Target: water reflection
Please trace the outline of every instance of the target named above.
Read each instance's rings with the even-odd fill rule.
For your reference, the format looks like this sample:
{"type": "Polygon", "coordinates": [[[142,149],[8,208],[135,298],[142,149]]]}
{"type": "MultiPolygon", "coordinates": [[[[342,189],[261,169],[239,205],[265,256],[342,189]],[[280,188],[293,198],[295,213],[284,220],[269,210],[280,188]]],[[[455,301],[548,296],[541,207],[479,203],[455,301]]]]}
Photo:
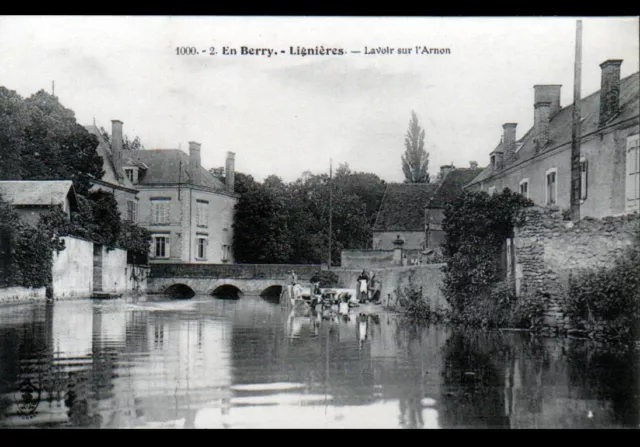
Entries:
{"type": "Polygon", "coordinates": [[[83,300],[0,308],[0,426],[123,428],[128,427],[171,428],[303,427],[352,428],[566,428],[635,427],[639,426],[638,351],[605,347],[575,340],[537,339],[527,335],[455,331],[435,326],[420,328],[402,323],[394,316],[383,312],[338,314],[286,309],[271,300],[247,296],[235,301],[198,296],[186,301],[144,297],[134,300],[91,301],[83,300]]]}

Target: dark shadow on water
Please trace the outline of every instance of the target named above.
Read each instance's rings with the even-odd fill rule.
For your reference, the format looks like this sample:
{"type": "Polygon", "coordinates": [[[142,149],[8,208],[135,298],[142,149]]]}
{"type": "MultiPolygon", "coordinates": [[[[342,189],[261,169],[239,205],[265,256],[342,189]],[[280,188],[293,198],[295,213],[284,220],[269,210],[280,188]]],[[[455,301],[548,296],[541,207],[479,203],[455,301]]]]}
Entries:
{"type": "Polygon", "coordinates": [[[270,303],[277,304],[280,302],[280,298],[282,291],[282,286],[276,285],[275,286],[271,286],[265,289],[260,295],[262,299],[270,303]]]}
{"type": "Polygon", "coordinates": [[[218,299],[225,300],[237,300],[241,298],[243,294],[242,294],[241,290],[234,286],[230,285],[222,285],[217,288],[212,292],[212,296],[218,299]]]}
{"type": "Polygon", "coordinates": [[[165,290],[165,294],[170,297],[176,299],[189,299],[195,297],[195,292],[188,286],[184,284],[174,284],[169,287],[165,290]]]}

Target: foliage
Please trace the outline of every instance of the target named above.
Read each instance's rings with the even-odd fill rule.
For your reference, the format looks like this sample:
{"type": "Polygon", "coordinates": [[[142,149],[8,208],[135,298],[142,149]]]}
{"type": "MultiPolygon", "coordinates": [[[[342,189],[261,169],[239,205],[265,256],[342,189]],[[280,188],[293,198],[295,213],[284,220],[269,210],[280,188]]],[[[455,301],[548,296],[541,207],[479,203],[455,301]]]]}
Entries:
{"type": "Polygon", "coordinates": [[[420,125],[416,113],[412,111],[409,127],[405,136],[405,152],[402,157],[402,167],[406,183],[429,183],[428,165],[428,161],[429,154],[425,151],[424,146],[425,131],[420,125]]]}
{"type": "Polygon", "coordinates": [[[18,214],[0,197],[0,248],[2,259],[0,263],[0,286],[18,286],[36,288],[48,286],[51,282],[53,254],[65,249],[64,242],[60,237],[66,234],[68,222],[65,215],[57,206],[41,216],[36,227],[32,227],[20,221],[18,214]]]}
{"type": "MultiPolygon", "coordinates": [[[[143,146],[139,137],[137,136],[131,141],[128,136],[124,134],[122,145],[123,150],[128,151],[133,151],[144,150],[144,146],[143,146]]],[[[100,129],[100,133],[107,143],[107,144],[111,145],[111,138],[109,133],[102,127],[100,129]]]]}
{"type": "Polygon", "coordinates": [[[311,277],[310,281],[314,283],[319,281],[319,287],[324,288],[328,288],[337,287],[339,278],[337,274],[330,270],[320,270],[315,273],[311,277]]]}
{"type": "Polygon", "coordinates": [[[234,252],[239,262],[252,262],[305,264],[326,262],[328,257],[330,187],[332,206],[332,264],[339,260],[341,250],[348,248],[369,248],[372,238],[372,228],[380,201],[384,192],[384,182],[375,175],[350,171],[347,165],[341,165],[334,180],[325,174],[315,175],[305,172],[299,180],[289,183],[274,175],[268,177],[261,183],[255,181],[251,176],[236,173],[236,191],[242,195],[236,207],[234,230],[234,252]]]}
{"type": "Polygon", "coordinates": [[[69,234],[90,240],[98,244],[102,244],[110,248],[115,248],[118,243],[122,224],[116,200],[112,193],[100,190],[90,192],[87,196],[78,196],[78,212],[72,212],[69,234]]]}
{"type": "Polygon", "coordinates": [[[403,315],[409,320],[413,322],[421,322],[430,321],[432,316],[428,303],[423,299],[421,290],[405,289],[403,293],[399,296],[398,302],[403,310],[403,315]]]}
{"type": "Polygon", "coordinates": [[[606,335],[621,338],[638,338],[640,334],[639,326],[640,322],[640,244],[636,243],[617,259],[612,268],[603,268],[570,278],[569,291],[565,304],[565,311],[576,324],[604,322],[603,329],[606,335]]]}
{"type": "Polygon", "coordinates": [[[502,274],[500,258],[505,239],[512,236],[514,226],[521,218],[520,210],[533,204],[529,199],[505,189],[502,193],[490,196],[486,193],[466,191],[451,202],[445,206],[443,224],[445,239],[443,246],[446,259],[444,285],[444,294],[455,312],[462,312],[480,297],[490,295],[495,284],[502,280],[502,274]]]}
{"type": "Polygon", "coordinates": [[[87,193],[92,178],[100,178],[102,174],[102,159],[95,150],[98,143],[97,138],[76,122],[74,112],[61,105],[56,97],[41,90],[27,99],[23,99],[16,93],[0,87],[0,158],[3,162],[0,168],[0,178],[14,180],[72,180],[77,193],[82,194],[87,193]]]}
{"type": "Polygon", "coordinates": [[[127,251],[127,263],[135,265],[144,265],[148,264],[149,247],[151,242],[151,232],[129,221],[125,220],[121,222],[120,232],[118,238],[118,246],[127,251]]]}
{"type": "Polygon", "coordinates": [[[233,251],[237,262],[274,263],[286,263],[291,251],[286,215],[286,209],[284,201],[267,188],[254,188],[249,190],[242,194],[235,208],[235,217],[233,225],[233,251]]]}
{"type": "Polygon", "coordinates": [[[539,292],[532,295],[521,297],[517,302],[511,313],[510,322],[510,326],[518,328],[529,329],[536,329],[541,328],[543,316],[545,309],[545,299],[539,292]]]}

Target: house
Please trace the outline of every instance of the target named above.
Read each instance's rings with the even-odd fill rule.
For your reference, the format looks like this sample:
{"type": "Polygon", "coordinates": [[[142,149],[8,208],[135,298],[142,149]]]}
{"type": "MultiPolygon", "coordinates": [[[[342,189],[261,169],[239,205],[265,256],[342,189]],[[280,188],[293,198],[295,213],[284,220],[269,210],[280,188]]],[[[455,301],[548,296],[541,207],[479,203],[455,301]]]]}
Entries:
{"type": "Polygon", "coordinates": [[[98,137],[99,143],[97,150],[104,160],[103,168],[105,173],[102,179],[94,181],[94,188],[114,192],[122,217],[152,232],[152,244],[149,263],[183,262],[202,263],[232,263],[233,213],[239,196],[234,190],[235,153],[227,152],[226,173],[224,182],[201,166],[201,144],[190,141],[189,155],[179,149],[126,150],[123,144],[123,123],[118,120],[112,120],[111,146],[109,145],[95,125],[84,126],[92,133],[98,137]]]}
{"type": "MultiPolygon", "coordinates": [[[[638,72],[621,79],[620,74],[621,60],[607,60],[601,64],[601,89],[577,102],[581,117],[579,138],[581,154],[580,163],[580,216],[598,218],[640,211],[640,173],[639,136],[640,125],[639,102],[639,90],[640,80],[638,72]]],[[[542,206],[556,206],[563,210],[570,209],[571,185],[571,155],[573,103],[565,108],[560,105],[561,85],[535,85],[534,90],[534,125],[520,139],[516,138],[516,123],[503,124],[503,135],[501,141],[490,154],[491,163],[465,187],[471,190],[480,190],[492,193],[508,188],[523,194],[542,206]]]]}
{"type": "Polygon", "coordinates": [[[234,190],[235,153],[227,152],[225,183],[201,166],[201,144],[196,142],[189,142],[189,155],[178,149],[160,149],[136,151],[125,160],[124,171],[130,170],[134,185],[139,191],[139,205],[138,224],[152,232],[151,263],[170,262],[211,263],[234,263],[232,250],[234,209],[239,196],[234,190]]]}
{"type": "Polygon", "coordinates": [[[444,240],[445,235],[442,226],[444,206],[463,192],[463,188],[481,172],[484,168],[478,168],[477,163],[472,161],[469,168],[455,168],[453,165],[441,166],[441,181],[435,192],[427,203],[424,208],[425,216],[425,236],[426,248],[430,249],[434,249],[440,246],[444,240]]]}
{"type": "MultiPolygon", "coordinates": [[[[123,143],[122,122],[115,119],[112,123],[112,131],[111,144],[108,143],[95,124],[84,126],[89,132],[97,137],[99,143],[96,149],[98,153],[103,159],[103,169],[104,173],[101,179],[93,179],[90,191],[102,190],[113,193],[116,200],[121,217],[134,223],[137,223],[138,208],[138,190],[134,187],[132,179],[128,176],[123,168],[123,157],[126,157],[127,153],[123,148],[123,143]]],[[[141,166],[140,169],[143,170],[147,167],[141,166]]]]}
{"type": "Polygon", "coordinates": [[[3,200],[13,206],[22,220],[32,226],[37,226],[40,216],[55,207],[59,207],[69,218],[72,211],[77,211],[78,205],[77,197],[71,180],[64,180],[48,181],[43,180],[39,181],[0,181],[0,196],[2,196],[3,200]]]}
{"type": "Polygon", "coordinates": [[[425,247],[424,208],[438,187],[438,184],[426,183],[389,183],[386,187],[373,229],[373,250],[391,250],[395,248],[394,242],[399,238],[404,241],[403,249],[409,256],[413,253],[420,253],[425,247]]]}

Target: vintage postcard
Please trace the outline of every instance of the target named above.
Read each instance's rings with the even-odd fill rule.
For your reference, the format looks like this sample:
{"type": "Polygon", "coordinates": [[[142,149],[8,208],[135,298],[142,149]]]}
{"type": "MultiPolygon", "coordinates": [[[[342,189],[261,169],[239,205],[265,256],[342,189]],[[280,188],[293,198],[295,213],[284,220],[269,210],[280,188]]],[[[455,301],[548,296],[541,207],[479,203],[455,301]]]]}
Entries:
{"type": "Polygon", "coordinates": [[[195,16],[0,16],[0,428],[640,428],[640,39],[640,17],[395,17],[195,16]]]}

